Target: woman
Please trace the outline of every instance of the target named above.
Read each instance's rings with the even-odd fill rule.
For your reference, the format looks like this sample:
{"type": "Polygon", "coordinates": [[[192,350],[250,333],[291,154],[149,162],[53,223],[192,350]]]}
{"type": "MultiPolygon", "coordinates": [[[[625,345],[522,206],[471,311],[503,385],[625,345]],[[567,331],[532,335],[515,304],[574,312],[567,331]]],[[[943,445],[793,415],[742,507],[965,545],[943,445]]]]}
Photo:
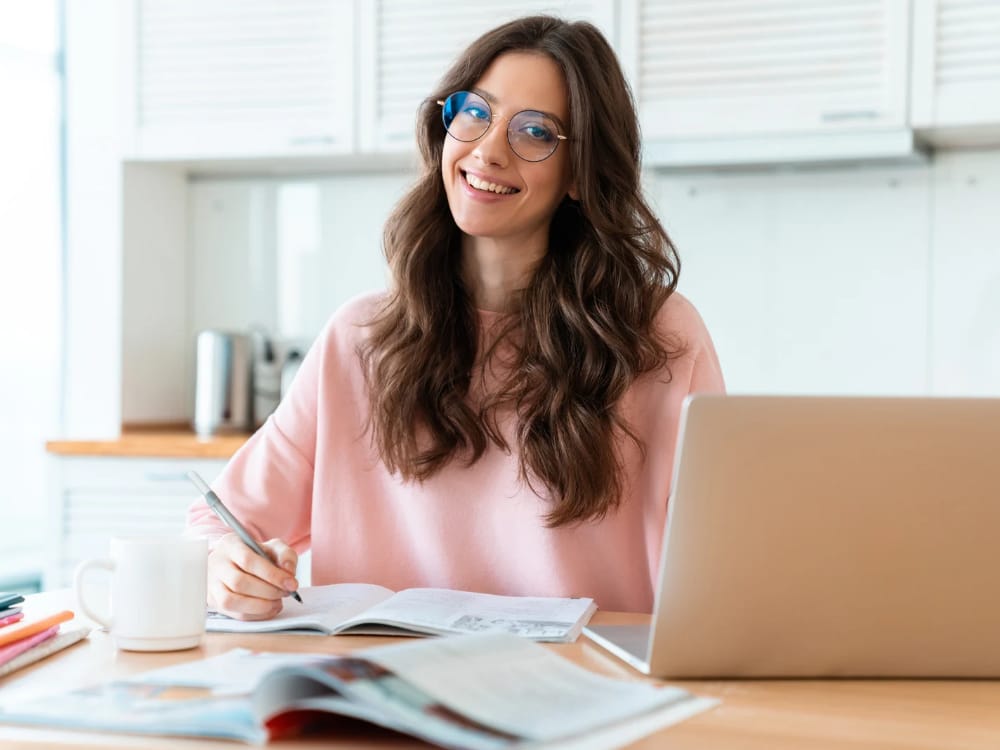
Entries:
{"type": "Polygon", "coordinates": [[[417,137],[425,171],[386,223],[384,243],[393,281],[390,292],[354,299],[335,314],[306,357],[291,391],[275,413],[230,462],[214,489],[274,556],[275,565],[253,554],[198,502],[189,511],[189,528],[216,538],[209,560],[209,606],[241,619],[267,618],[280,612],[282,596],[295,589],[296,553],[312,548],[312,582],[370,581],[395,589],[428,586],[517,595],[592,596],[603,609],[651,612],[681,405],[690,392],[724,389],[711,339],[695,309],[675,291],[679,265],[668,237],[640,194],[638,128],[631,96],[612,50],[593,25],[535,16],[505,24],[472,43],[419,113],[417,137]]]}

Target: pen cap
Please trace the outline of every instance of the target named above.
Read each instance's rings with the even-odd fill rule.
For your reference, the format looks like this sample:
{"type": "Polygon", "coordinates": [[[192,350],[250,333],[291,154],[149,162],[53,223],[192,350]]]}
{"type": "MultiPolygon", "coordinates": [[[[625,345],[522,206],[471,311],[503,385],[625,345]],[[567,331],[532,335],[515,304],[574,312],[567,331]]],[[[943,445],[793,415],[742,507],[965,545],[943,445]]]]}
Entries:
{"type": "Polygon", "coordinates": [[[251,339],[248,335],[212,330],[204,330],[198,334],[196,342],[196,374],[194,416],[193,426],[197,434],[201,436],[235,432],[250,432],[253,428],[253,348],[251,339]]]}

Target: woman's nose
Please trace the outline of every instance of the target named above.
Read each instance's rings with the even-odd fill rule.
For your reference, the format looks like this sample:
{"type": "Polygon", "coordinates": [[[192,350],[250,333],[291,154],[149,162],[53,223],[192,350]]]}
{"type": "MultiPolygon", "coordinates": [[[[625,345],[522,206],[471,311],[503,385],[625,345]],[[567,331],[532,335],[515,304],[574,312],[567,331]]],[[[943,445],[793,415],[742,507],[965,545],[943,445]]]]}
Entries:
{"type": "Polygon", "coordinates": [[[475,154],[483,163],[503,167],[507,166],[511,154],[506,131],[507,122],[499,117],[495,117],[486,133],[476,141],[475,154]]]}

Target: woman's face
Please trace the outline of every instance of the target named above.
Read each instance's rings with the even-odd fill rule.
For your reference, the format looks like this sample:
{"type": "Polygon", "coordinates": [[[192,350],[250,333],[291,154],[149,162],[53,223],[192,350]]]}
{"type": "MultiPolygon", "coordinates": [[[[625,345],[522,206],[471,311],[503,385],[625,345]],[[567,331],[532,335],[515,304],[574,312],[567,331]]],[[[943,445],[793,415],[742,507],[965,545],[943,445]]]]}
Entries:
{"type": "Polygon", "coordinates": [[[475,141],[463,142],[446,135],[442,159],[442,175],[451,212],[458,227],[469,236],[516,240],[533,249],[547,247],[549,223],[558,205],[568,193],[575,197],[569,166],[569,150],[563,140],[548,159],[536,162],[525,161],[513,152],[507,140],[508,119],[523,110],[537,110],[555,117],[564,136],[570,126],[567,91],[561,68],[547,55],[522,52],[508,52],[496,58],[472,89],[489,102],[495,119],[485,135],[475,141]]]}

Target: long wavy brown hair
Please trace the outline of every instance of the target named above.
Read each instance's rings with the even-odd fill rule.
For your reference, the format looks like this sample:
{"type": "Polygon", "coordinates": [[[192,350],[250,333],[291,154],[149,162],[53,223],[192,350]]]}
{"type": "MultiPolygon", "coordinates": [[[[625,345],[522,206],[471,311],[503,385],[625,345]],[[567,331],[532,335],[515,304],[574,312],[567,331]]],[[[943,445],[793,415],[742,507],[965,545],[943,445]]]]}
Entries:
{"type": "Polygon", "coordinates": [[[384,247],[393,283],[384,305],[369,325],[370,336],[359,350],[367,379],[373,440],[386,467],[410,480],[425,480],[454,459],[475,463],[491,444],[512,451],[501,429],[501,415],[512,415],[521,479],[551,504],[545,520],[551,527],[602,518],[623,500],[622,458],[616,446],[619,434],[639,441],[619,412],[619,400],[640,374],[663,368],[662,377],[669,378],[668,360],[679,352],[653,330],[653,318],[676,286],[680,265],[674,246],[643,197],[640,182],[640,134],[632,95],[609,43],[593,25],[545,16],[521,18],[487,32],[464,51],[420,110],[416,129],[423,172],[389,217],[384,230],[384,247]],[[549,248],[491,346],[481,346],[480,318],[461,276],[461,233],[450,213],[441,173],[445,132],[437,102],[456,90],[471,90],[497,56],[510,51],[545,53],[561,67],[567,85],[570,116],[568,149],[580,200],[564,199],[551,219],[549,248]],[[481,398],[470,398],[474,373],[491,361],[501,341],[511,346],[513,357],[504,356],[503,377],[481,398]]]}

